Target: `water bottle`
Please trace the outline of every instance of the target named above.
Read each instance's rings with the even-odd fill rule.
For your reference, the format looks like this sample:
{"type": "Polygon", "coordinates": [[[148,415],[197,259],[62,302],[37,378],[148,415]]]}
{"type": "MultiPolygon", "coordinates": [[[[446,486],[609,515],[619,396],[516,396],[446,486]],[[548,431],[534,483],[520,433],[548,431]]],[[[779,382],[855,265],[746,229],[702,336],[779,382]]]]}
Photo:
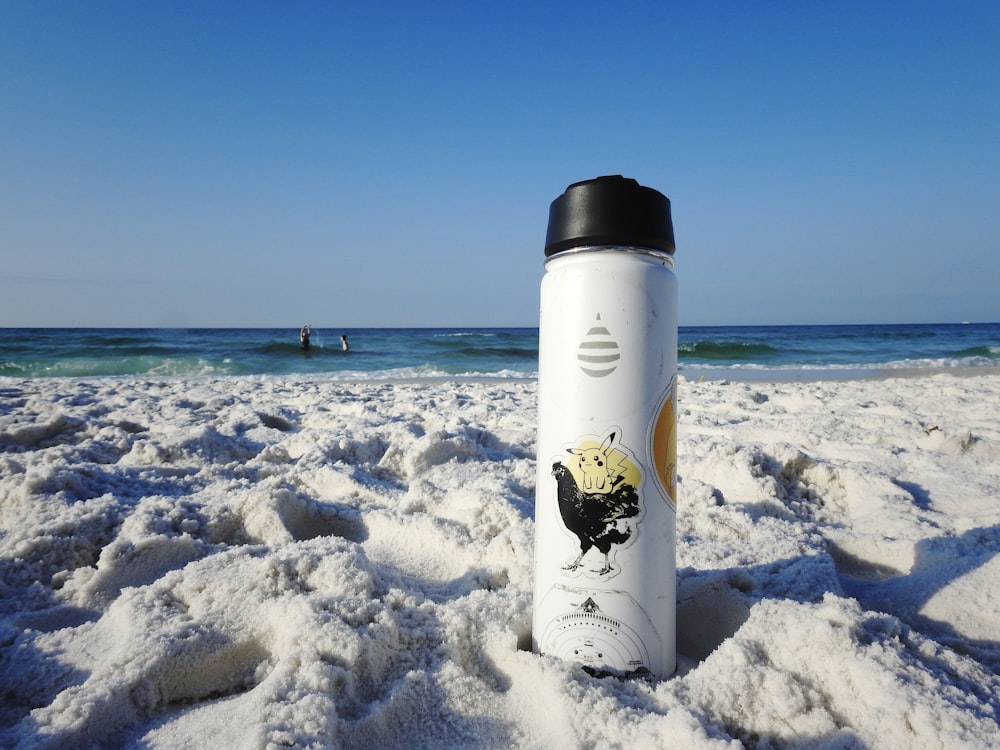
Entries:
{"type": "Polygon", "coordinates": [[[663,678],[676,668],[676,606],[675,595],[677,292],[673,264],[674,241],[669,199],[657,191],[618,175],[571,184],[550,206],[541,294],[539,347],[535,573],[532,636],[532,651],[576,662],[593,674],[663,678]]]}

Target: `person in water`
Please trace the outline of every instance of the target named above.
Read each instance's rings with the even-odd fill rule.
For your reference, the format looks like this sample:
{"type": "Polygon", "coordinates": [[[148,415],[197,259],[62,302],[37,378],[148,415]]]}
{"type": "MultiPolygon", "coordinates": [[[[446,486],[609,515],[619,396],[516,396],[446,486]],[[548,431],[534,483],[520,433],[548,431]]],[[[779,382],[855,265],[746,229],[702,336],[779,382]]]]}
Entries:
{"type": "Polygon", "coordinates": [[[349,351],[349,346],[346,335],[341,335],[342,350],[345,352],[349,351]]]}
{"type": "Polygon", "coordinates": [[[305,324],[300,331],[300,338],[301,348],[304,350],[309,350],[310,346],[311,326],[310,324],[305,324]]]}

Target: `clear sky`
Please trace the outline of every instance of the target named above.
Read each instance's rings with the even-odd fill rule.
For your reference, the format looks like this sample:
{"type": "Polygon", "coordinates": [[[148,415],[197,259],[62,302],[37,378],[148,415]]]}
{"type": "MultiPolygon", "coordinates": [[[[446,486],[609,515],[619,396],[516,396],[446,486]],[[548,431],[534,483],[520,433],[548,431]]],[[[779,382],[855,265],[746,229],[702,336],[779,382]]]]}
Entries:
{"type": "Polygon", "coordinates": [[[606,174],[624,174],[665,193],[673,202],[681,325],[811,323],[1000,321],[1000,4],[994,0],[944,2],[863,0],[592,2],[577,0],[287,2],[0,0],[0,326],[405,326],[536,325],[548,206],[570,183],[606,174]]]}

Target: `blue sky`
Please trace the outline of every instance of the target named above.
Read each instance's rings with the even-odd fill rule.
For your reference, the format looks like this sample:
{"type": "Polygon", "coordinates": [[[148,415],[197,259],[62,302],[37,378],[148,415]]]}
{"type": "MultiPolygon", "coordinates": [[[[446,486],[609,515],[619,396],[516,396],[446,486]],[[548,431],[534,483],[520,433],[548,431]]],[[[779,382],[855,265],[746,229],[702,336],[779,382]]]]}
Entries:
{"type": "Polygon", "coordinates": [[[606,174],[623,174],[666,193],[673,202],[681,325],[1000,321],[1000,2],[584,2],[180,2],[1,0],[0,23],[0,326],[334,326],[536,325],[548,205],[570,183],[606,174]]]}

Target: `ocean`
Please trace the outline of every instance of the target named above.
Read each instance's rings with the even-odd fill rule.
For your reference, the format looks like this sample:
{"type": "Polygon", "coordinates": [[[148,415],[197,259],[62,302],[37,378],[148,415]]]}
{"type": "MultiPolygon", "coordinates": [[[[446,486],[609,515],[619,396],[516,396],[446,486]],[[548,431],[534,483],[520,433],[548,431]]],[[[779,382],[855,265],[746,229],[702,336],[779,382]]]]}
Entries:
{"type": "MultiPolygon", "coordinates": [[[[95,377],[171,377],[271,375],[312,375],[345,380],[399,380],[459,378],[533,379],[538,373],[538,332],[536,328],[314,329],[309,351],[300,349],[298,329],[278,328],[230,329],[176,329],[0,328],[0,378],[95,377]],[[347,335],[351,350],[342,352],[340,335],[347,335]]],[[[780,377],[813,379],[855,377],[905,369],[1000,366],[1000,324],[769,326],[682,327],[679,332],[679,368],[686,377],[733,378],[780,377]]]]}

